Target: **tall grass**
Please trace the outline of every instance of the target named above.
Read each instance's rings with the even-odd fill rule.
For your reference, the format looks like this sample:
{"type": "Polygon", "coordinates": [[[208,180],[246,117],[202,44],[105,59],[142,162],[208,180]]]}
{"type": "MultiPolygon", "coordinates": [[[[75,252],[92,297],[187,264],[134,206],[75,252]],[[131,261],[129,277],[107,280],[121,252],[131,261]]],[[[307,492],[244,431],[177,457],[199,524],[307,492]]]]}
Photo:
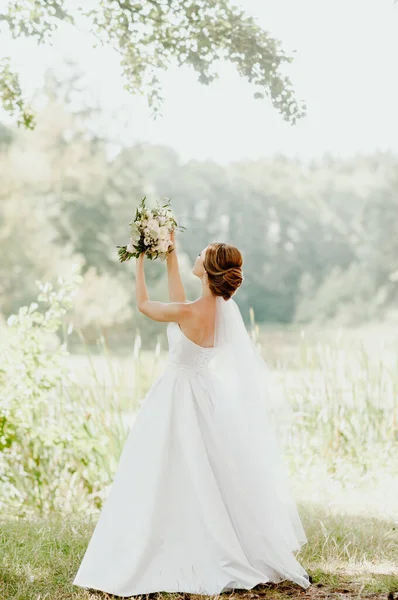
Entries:
{"type": "Polygon", "coordinates": [[[332,473],[341,461],[351,463],[364,475],[371,469],[381,468],[395,471],[397,467],[398,417],[398,356],[381,357],[368,351],[362,343],[344,345],[337,342],[310,346],[303,342],[300,346],[301,362],[299,370],[285,372],[284,377],[285,390],[296,410],[297,420],[292,433],[292,446],[304,460],[324,461],[332,473]]]}

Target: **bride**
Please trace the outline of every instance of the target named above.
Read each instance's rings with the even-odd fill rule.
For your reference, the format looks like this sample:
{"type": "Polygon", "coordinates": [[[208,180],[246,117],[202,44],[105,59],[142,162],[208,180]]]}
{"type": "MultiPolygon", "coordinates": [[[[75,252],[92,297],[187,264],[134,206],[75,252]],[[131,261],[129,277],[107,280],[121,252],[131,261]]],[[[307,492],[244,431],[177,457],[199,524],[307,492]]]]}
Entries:
{"type": "Polygon", "coordinates": [[[246,330],[239,309],[232,296],[243,282],[242,255],[235,246],[217,242],[211,243],[197,256],[192,272],[202,281],[202,293],[196,301],[187,301],[179,273],[173,232],[173,249],[167,259],[169,303],[149,300],[144,275],[144,253],[138,257],[136,267],[136,297],[138,310],[153,320],[167,322],[169,353],[166,367],[145,396],[126,440],[114,479],[73,584],[125,597],[159,591],[212,595],[237,588],[249,589],[261,583],[289,580],[304,588],[310,586],[310,577],[293,554],[307,541],[290,487],[281,454],[278,418],[289,404],[279,404],[271,389],[268,369],[246,330]]]}

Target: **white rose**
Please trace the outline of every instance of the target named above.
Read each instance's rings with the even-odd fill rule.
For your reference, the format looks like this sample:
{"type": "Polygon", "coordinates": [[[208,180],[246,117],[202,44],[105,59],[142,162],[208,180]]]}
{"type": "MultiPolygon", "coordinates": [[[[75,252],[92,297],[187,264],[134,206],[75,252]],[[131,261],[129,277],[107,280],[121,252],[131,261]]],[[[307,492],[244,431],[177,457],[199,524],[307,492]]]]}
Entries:
{"type": "Polygon", "coordinates": [[[147,227],[148,229],[158,231],[159,229],[159,224],[157,220],[153,218],[147,222],[147,227]]]}
{"type": "Polygon", "coordinates": [[[159,229],[159,237],[162,239],[166,239],[168,236],[169,238],[169,231],[167,227],[163,226],[162,225],[159,229]]]}
{"type": "Polygon", "coordinates": [[[162,252],[167,252],[168,248],[168,242],[163,240],[158,244],[161,253],[162,252]]]}

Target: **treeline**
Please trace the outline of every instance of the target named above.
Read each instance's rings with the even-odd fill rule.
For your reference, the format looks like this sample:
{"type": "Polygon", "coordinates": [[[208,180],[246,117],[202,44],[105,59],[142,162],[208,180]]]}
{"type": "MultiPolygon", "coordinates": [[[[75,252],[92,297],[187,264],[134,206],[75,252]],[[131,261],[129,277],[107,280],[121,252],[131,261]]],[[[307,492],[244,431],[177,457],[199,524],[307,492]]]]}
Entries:
{"type": "MultiPolygon", "coordinates": [[[[127,243],[128,227],[136,206],[145,194],[152,204],[160,197],[170,197],[178,221],[188,229],[178,235],[181,268],[189,299],[194,299],[200,292],[199,281],[190,273],[196,254],[213,239],[238,245],[244,255],[245,283],[235,296],[247,320],[252,306],[257,322],[283,322],[333,321],[347,325],[376,320],[395,319],[398,291],[398,157],[386,152],[344,160],[328,156],[310,165],[279,156],[272,159],[236,163],[223,166],[210,162],[192,161],[184,164],[171,148],[136,143],[111,156],[110,141],[89,132],[96,111],[73,112],[68,103],[69,90],[62,88],[49,72],[43,94],[46,101],[34,132],[0,126],[0,300],[3,319],[37,296],[36,279],[55,280],[75,262],[81,263],[84,281],[76,301],[74,321],[90,342],[101,332],[112,342],[128,342],[137,326],[143,334],[144,342],[152,345],[154,335],[164,329],[135,312],[134,263],[119,264],[115,245],[127,243]]],[[[146,275],[151,299],[167,300],[166,265],[147,261],[146,275]]]]}

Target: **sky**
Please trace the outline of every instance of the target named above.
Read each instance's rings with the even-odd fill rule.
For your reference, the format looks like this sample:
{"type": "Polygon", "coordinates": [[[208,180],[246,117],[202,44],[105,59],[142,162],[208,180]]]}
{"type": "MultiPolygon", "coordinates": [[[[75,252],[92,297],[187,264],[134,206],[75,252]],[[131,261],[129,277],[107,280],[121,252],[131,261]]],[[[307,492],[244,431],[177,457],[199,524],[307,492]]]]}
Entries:
{"type": "Polygon", "coordinates": [[[240,0],[239,4],[275,37],[280,38],[287,55],[294,52],[295,60],[287,68],[297,95],[307,106],[307,116],[294,126],[286,122],[268,100],[253,99],[254,88],[238,75],[232,66],[223,64],[220,80],[211,86],[202,86],[197,82],[195,73],[187,67],[171,69],[163,78],[165,102],[162,108],[162,116],[154,120],[144,98],[132,96],[125,91],[117,54],[109,48],[93,48],[93,38],[85,31],[76,31],[65,25],[54,38],[52,47],[37,47],[32,40],[12,40],[2,32],[0,44],[0,56],[9,54],[21,74],[23,87],[28,98],[42,83],[44,70],[51,65],[61,72],[63,58],[73,58],[84,72],[84,94],[102,107],[103,113],[98,126],[113,139],[115,148],[138,141],[167,145],[175,149],[182,159],[214,160],[223,163],[237,160],[254,159],[281,154],[306,161],[320,158],[325,153],[346,157],[380,150],[398,152],[398,87],[396,79],[398,52],[398,5],[391,0],[240,0]]]}

